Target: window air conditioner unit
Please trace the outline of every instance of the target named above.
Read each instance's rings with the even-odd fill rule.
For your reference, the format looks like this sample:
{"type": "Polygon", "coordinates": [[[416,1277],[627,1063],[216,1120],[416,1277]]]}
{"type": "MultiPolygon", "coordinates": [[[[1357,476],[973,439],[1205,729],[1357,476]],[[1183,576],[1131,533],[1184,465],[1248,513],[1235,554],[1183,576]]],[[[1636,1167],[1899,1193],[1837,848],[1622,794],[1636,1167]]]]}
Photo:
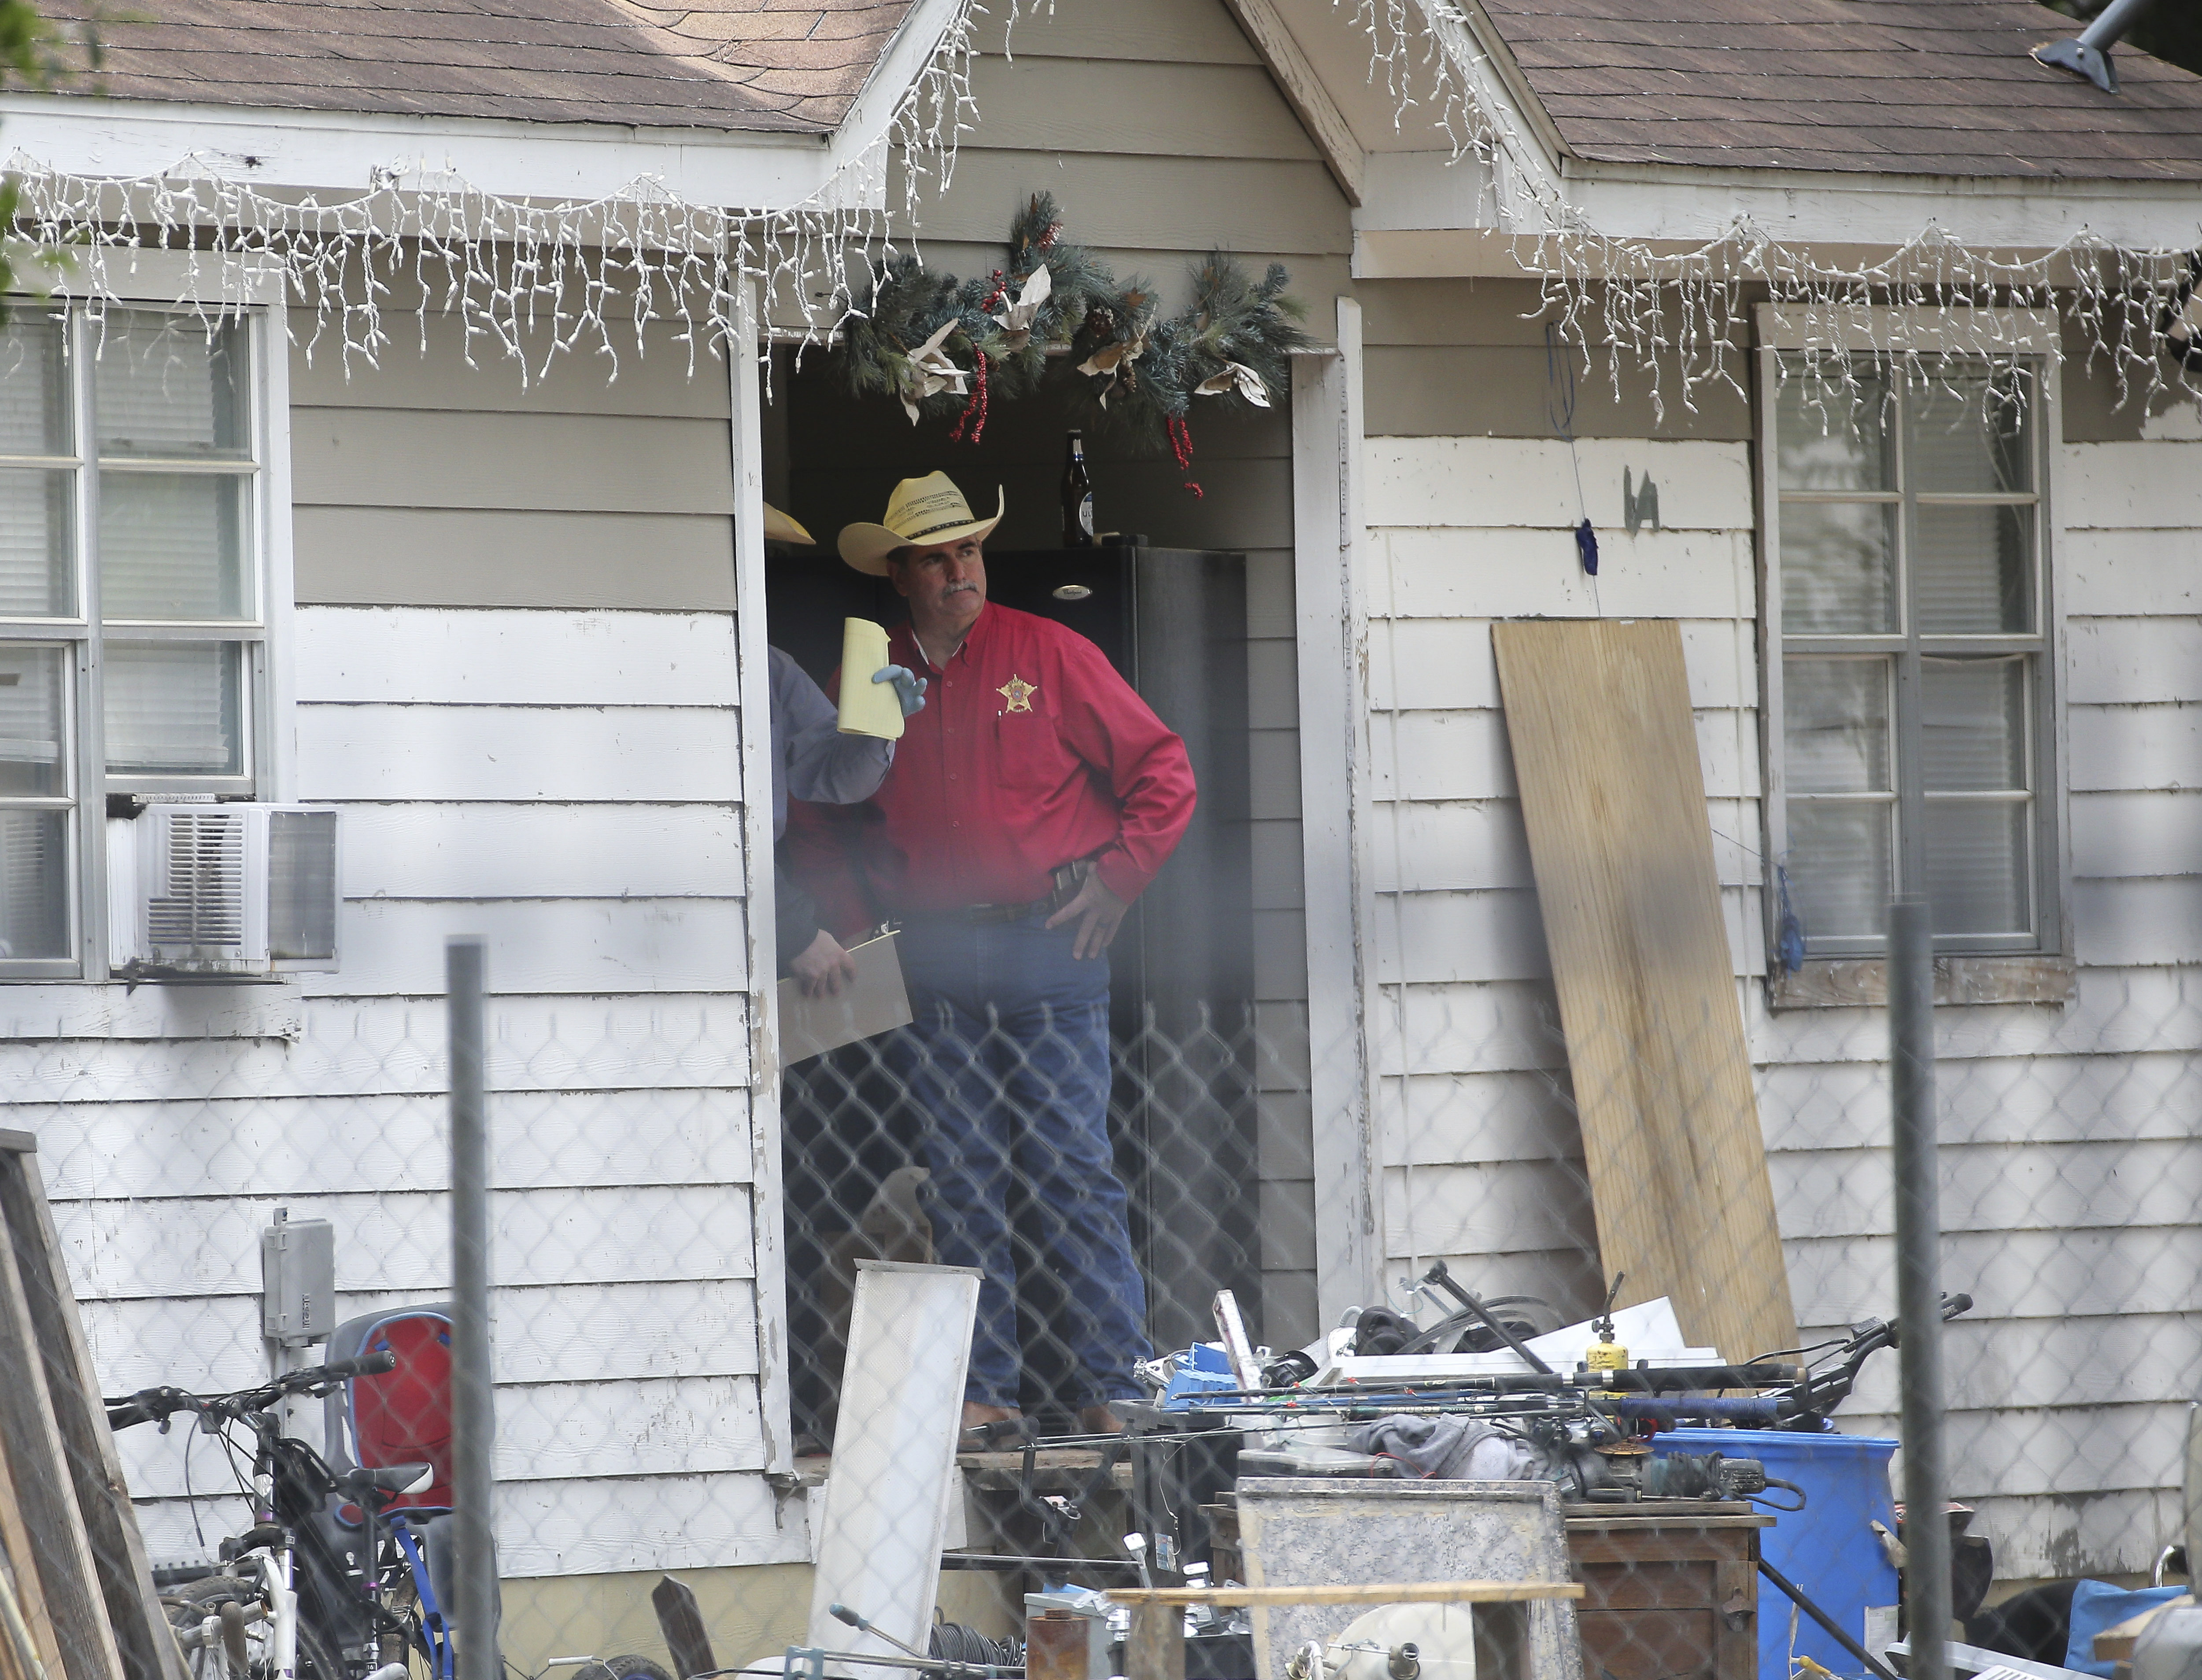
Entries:
{"type": "Polygon", "coordinates": [[[338,968],[336,934],[339,887],[337,811],[332,808],[261,804],[151,801],[133,819],[109,821],[109,859],[111,967],[122,976],[254,977],[338,968]]]}

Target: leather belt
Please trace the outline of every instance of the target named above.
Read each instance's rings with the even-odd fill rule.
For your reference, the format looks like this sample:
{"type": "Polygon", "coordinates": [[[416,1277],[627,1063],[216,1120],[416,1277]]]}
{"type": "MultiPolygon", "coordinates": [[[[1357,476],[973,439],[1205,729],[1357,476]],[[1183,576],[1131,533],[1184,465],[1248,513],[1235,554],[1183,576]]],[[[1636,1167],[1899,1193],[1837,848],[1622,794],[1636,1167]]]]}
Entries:
{"type": "Polygon", "coordinates": [[[1053,912],[1075,898],[1095,868],[1092,858],[1080,858],[1051,871],[1052,892],[1045,899],[1017,904],[985,904],[970,906],[956,915],[974,925],[991,925],[1014,923],[1036,912],[1053,912]]]}

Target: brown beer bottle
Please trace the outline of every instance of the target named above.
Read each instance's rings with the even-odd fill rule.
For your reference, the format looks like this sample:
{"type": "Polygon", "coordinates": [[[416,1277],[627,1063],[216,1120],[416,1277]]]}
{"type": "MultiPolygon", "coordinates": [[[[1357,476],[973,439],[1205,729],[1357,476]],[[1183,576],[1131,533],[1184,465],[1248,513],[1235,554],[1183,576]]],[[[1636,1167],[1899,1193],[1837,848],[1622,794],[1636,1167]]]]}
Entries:
{"type": "Polygon", "coordinates": [[[1063,543],[1065,547],[1092,546],[1095,542],[1095,523],[1092,490],[1083,453],[1082,432],[1073,429],[1067,433],[1066,463],[1062,482],[1063,543]]]}

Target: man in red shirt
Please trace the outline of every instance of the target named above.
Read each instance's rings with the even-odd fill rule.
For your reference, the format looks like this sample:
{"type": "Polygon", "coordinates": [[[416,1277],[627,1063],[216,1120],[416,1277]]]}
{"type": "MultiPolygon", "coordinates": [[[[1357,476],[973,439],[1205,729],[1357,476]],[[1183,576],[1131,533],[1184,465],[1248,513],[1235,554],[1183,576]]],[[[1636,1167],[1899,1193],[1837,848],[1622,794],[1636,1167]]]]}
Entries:
{"type": "Polygon", "coordinates": [[[1191,820],[1196,793],[1186,750],[1088,640],[1051,621],[987,603],[983,541],[1002,516],[980,521],[944,473],[898,485],[883,524],[847,527],[838,545],[850,565],[888,579],[908,603],[910,621],[891,637],[891,658],[930,681],[930,704],[910,718],[887,778],[874,798],[863,864],[876,908],[904,923],[900,946],[915,1019],[891,1051],[924,1117],[923,1149],[936,1195],[935,1241],[940,1260],[984,1272],[964,1407],[964,1427],[1016,1424],[1021,1368],[1008,1193],[1021,1178],[1045,1227],[1039,1260],[1058,1276],[1069,1304],[1065,1322],[1050,1327],[1075,1363],[1081,1428],[1107,1433],[1122,1428],[1110,1402],[1138,1397],[1133,1365],[1148,1356],[1144,1287],[1133,1258],[1106,1128],[1110,1072],[1107,949],[1131,903],[1160,870],[1191,820]]]}

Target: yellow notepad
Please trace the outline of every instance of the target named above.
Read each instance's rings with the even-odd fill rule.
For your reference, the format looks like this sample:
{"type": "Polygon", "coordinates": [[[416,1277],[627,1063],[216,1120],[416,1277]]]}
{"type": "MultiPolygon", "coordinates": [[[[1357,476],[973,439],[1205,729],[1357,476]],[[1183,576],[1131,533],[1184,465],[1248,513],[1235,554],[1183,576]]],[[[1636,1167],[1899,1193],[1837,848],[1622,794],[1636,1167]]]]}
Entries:
{"type": "Polygon", "coordinates": [[[898,740],[904,734],[904,716],[893,684],[872,682],[872,675],[889,663],[888,636],[881,625],[853,616],[845,620],[839,701],[839,731],[888,740],[898,740]]]}

